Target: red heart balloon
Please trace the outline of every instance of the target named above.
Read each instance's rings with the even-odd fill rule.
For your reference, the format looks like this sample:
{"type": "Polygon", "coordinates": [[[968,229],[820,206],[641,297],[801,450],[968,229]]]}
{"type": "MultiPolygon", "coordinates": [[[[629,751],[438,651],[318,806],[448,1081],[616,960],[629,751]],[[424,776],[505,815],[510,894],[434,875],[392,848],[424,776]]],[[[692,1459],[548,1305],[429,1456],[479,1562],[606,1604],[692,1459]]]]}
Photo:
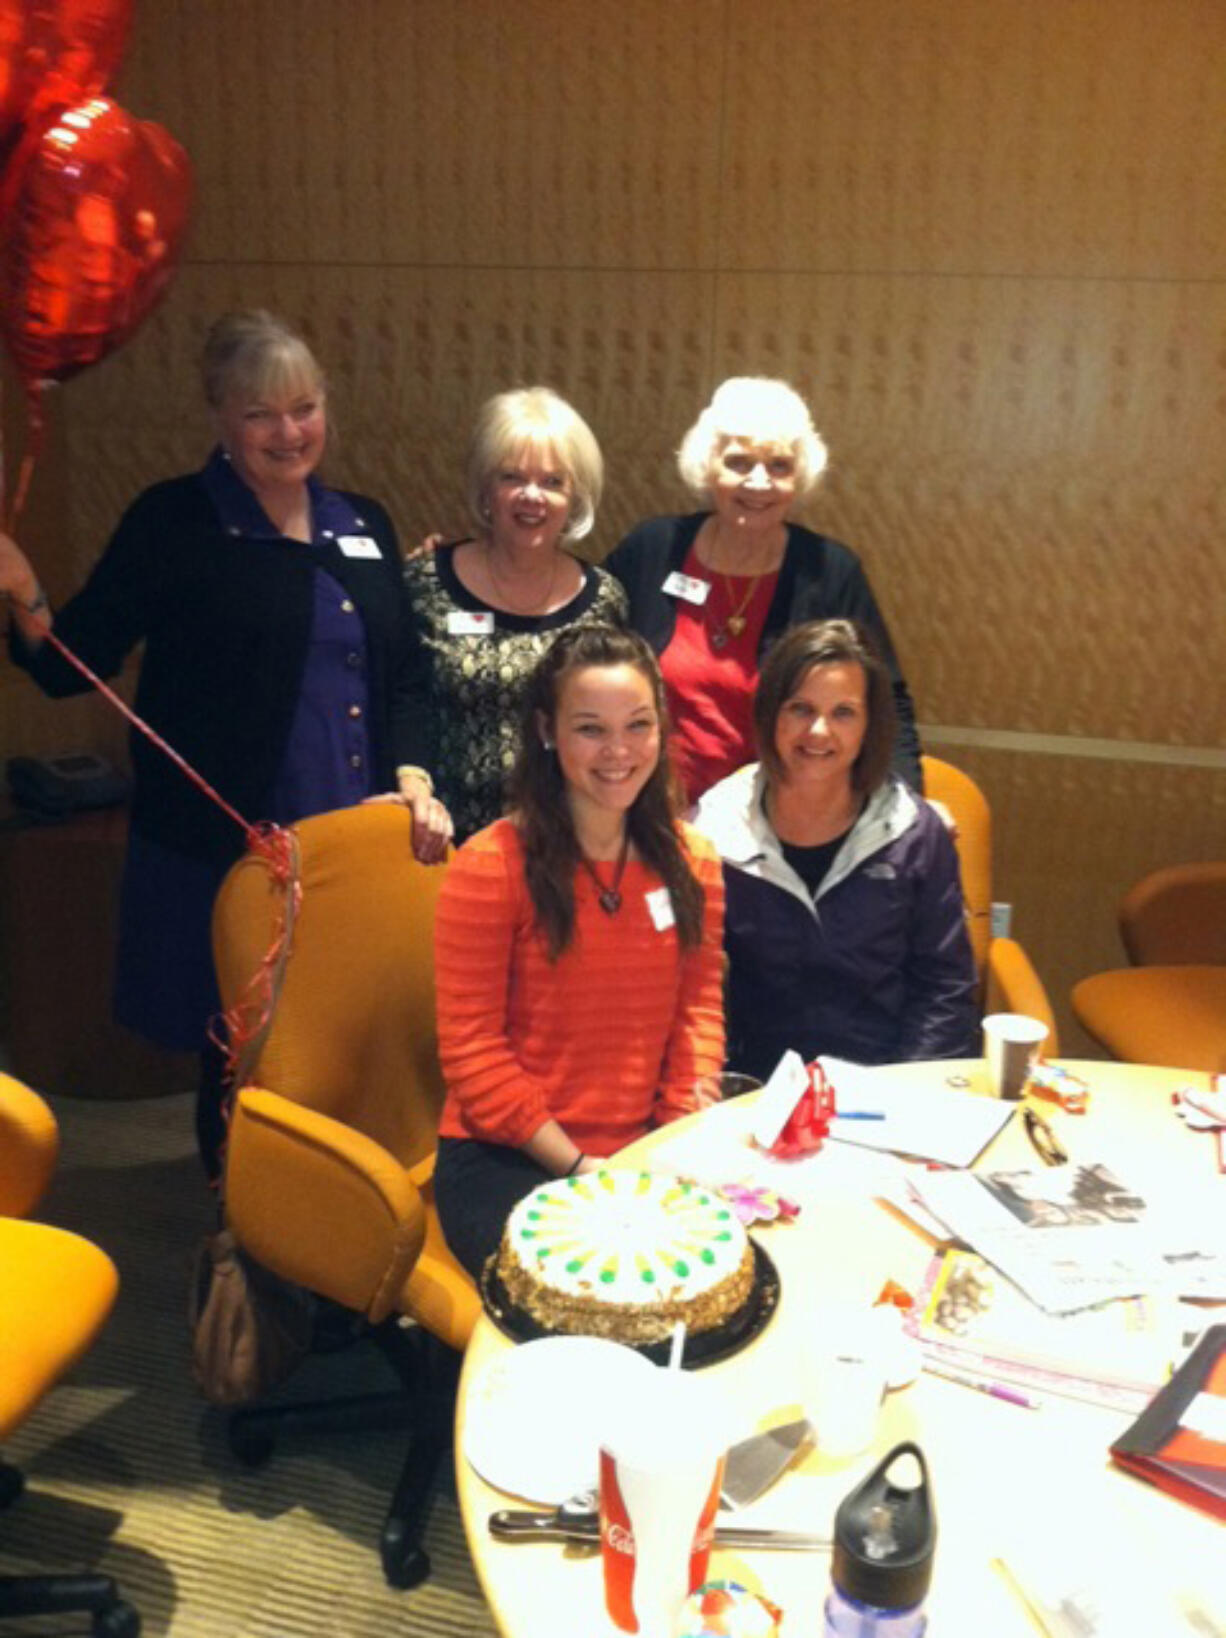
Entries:
{"type": "Polygon", "coordinates": [[[0,323],[27,388],[42,381],[63,380],[100,359],[126,341],[162,297],[176,265],[188,219],[192,188],[190,164],[182,148],[156,123],[136,120],[112,100],[99,97],[64,110],[21,149],[12,214],[0,264],[0,323]]]}
{"type": "Polygon", "coordinates": [[[0,0],[0,152],[21,123],[59,106],[75,103],[103,91],[119,64],[131,20],[132,0],[0,0]]]}

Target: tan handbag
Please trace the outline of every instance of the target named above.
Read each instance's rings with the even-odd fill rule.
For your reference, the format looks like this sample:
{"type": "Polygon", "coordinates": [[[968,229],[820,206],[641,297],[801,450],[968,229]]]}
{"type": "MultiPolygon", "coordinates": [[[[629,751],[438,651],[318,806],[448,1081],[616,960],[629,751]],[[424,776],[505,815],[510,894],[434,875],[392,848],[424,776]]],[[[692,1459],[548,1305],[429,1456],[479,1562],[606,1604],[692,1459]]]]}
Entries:
{"type": "Polygon", "coordinates": [[[232,1406],[257,1400],[282,1382],[310,1349],[315,1304],[310,1293],[262,1268],[242,1251],[231,1232],[225,1228],[206,1238],[197,1251],[189,1295],[189,1324],[191,1332],[193,1374],[205,1398],[214,1404],[232,1406]]]}

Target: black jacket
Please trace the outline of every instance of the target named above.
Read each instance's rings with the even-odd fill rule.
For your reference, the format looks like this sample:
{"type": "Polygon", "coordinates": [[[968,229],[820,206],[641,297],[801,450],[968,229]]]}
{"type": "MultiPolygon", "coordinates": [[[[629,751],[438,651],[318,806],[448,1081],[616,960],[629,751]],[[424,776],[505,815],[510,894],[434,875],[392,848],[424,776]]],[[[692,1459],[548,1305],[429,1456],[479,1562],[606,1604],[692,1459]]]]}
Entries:
{"type": "MultiPolygon", "coordinates": [[[[263,819],[279,774],[299,695],[312,622],[314,567],[322,567],[344,587],[359,610],[365,631],[373,789],[393,788],[414,700],[398,544],[384,508],[362,496],[320,489],[325,502],[358,521],[380,549],[378,558],[348,557],[333,538],[314,546],[279,538],[237,538],[223,528],[202,482],[194,474],[160,483],[143,492],[129,508],[85,585],[56,616],[53,629],[68,647],[105,679],[115,675],[136,643],[145,642],[134,709],[249,821],[263,819]]],[[[240,829],[143,735],[133,731],[131,745],[134,774],[133,829],[180,852],[223,861],[240,855],[245,842],[240,829]]],[[[14,631],[10,652],[46,693],[58,697],[84,692],[90,685],[47,642],[29,650],[14,631]]]]}

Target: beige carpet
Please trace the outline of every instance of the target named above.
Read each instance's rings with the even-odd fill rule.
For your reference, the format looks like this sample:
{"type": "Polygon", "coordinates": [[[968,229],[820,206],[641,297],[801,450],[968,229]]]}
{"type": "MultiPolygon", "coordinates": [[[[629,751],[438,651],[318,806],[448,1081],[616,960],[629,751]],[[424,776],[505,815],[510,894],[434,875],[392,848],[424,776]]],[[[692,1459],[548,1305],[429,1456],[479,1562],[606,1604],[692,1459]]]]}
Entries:
{"type": "MultiPolygon", "coordinates": [[[[98,1345],[10,1442],[5,1454],[27,1471],[27,1494],[0,1518],[0,1569],[33,1571],[94,1567],[114,1575],[142,1616],[146,1638],[323,1638],[437,1638],[495,1632],[469,1560],[449,1472],[435,1502],[426,1544],[435,1568],[427,1584],[410,1592],[392,1592],[383,1582],[376,1546],[384,1509],[399,1469],[405,1436],[393,1432],[282,1445],[268,1466],[253,1473],[235,1465],[225,1443],[223,1414],[202,1404],[190,1381],[186,1348],[185,1289],[191,1253],[212,1215],[194,1152],[188,1097],[124,1103],[57,1100],[64,1145],[56,1183],[40,1215],[92,1237],[115,1258],[123,1285],[117,1307],[98,1345]]],[[[388,1382],[387,1366],[362,1346],[308,1361],[285,1390],[297,1398],[388,1382]]],[[[21,1625],[21,1632],[68,1637],[89,1632],[87,1618],[59,1617],[21,1625]]]]}

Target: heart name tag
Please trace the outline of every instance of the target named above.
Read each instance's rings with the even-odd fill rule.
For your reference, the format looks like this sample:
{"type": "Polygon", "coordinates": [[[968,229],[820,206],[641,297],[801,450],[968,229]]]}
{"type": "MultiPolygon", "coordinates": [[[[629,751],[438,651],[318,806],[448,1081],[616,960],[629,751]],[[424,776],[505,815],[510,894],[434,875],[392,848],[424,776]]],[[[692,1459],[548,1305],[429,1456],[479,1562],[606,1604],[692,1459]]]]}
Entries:
{"type": "Polygon", "coordinates": [[[379,559],[381,555],[377,542],[372,537],[360,535],[342,535],[337,537],[337,545],[346,557],[357,559],[379,559]]]}
{"type": "Polygon", "coordinates": [[[672,571],[662,584],[662,590],[666,593],[700,607],[705,604],[711,589],[709,582],[684,574],[679,571],[672,571]]]}
{"type": "Polygon", "coordinates": [[[447,630],[449,635],[474,635],[479,636],[492,634],[495,629],[495,618],[492,611],[451,611],[447,618],[447,630]]]}

